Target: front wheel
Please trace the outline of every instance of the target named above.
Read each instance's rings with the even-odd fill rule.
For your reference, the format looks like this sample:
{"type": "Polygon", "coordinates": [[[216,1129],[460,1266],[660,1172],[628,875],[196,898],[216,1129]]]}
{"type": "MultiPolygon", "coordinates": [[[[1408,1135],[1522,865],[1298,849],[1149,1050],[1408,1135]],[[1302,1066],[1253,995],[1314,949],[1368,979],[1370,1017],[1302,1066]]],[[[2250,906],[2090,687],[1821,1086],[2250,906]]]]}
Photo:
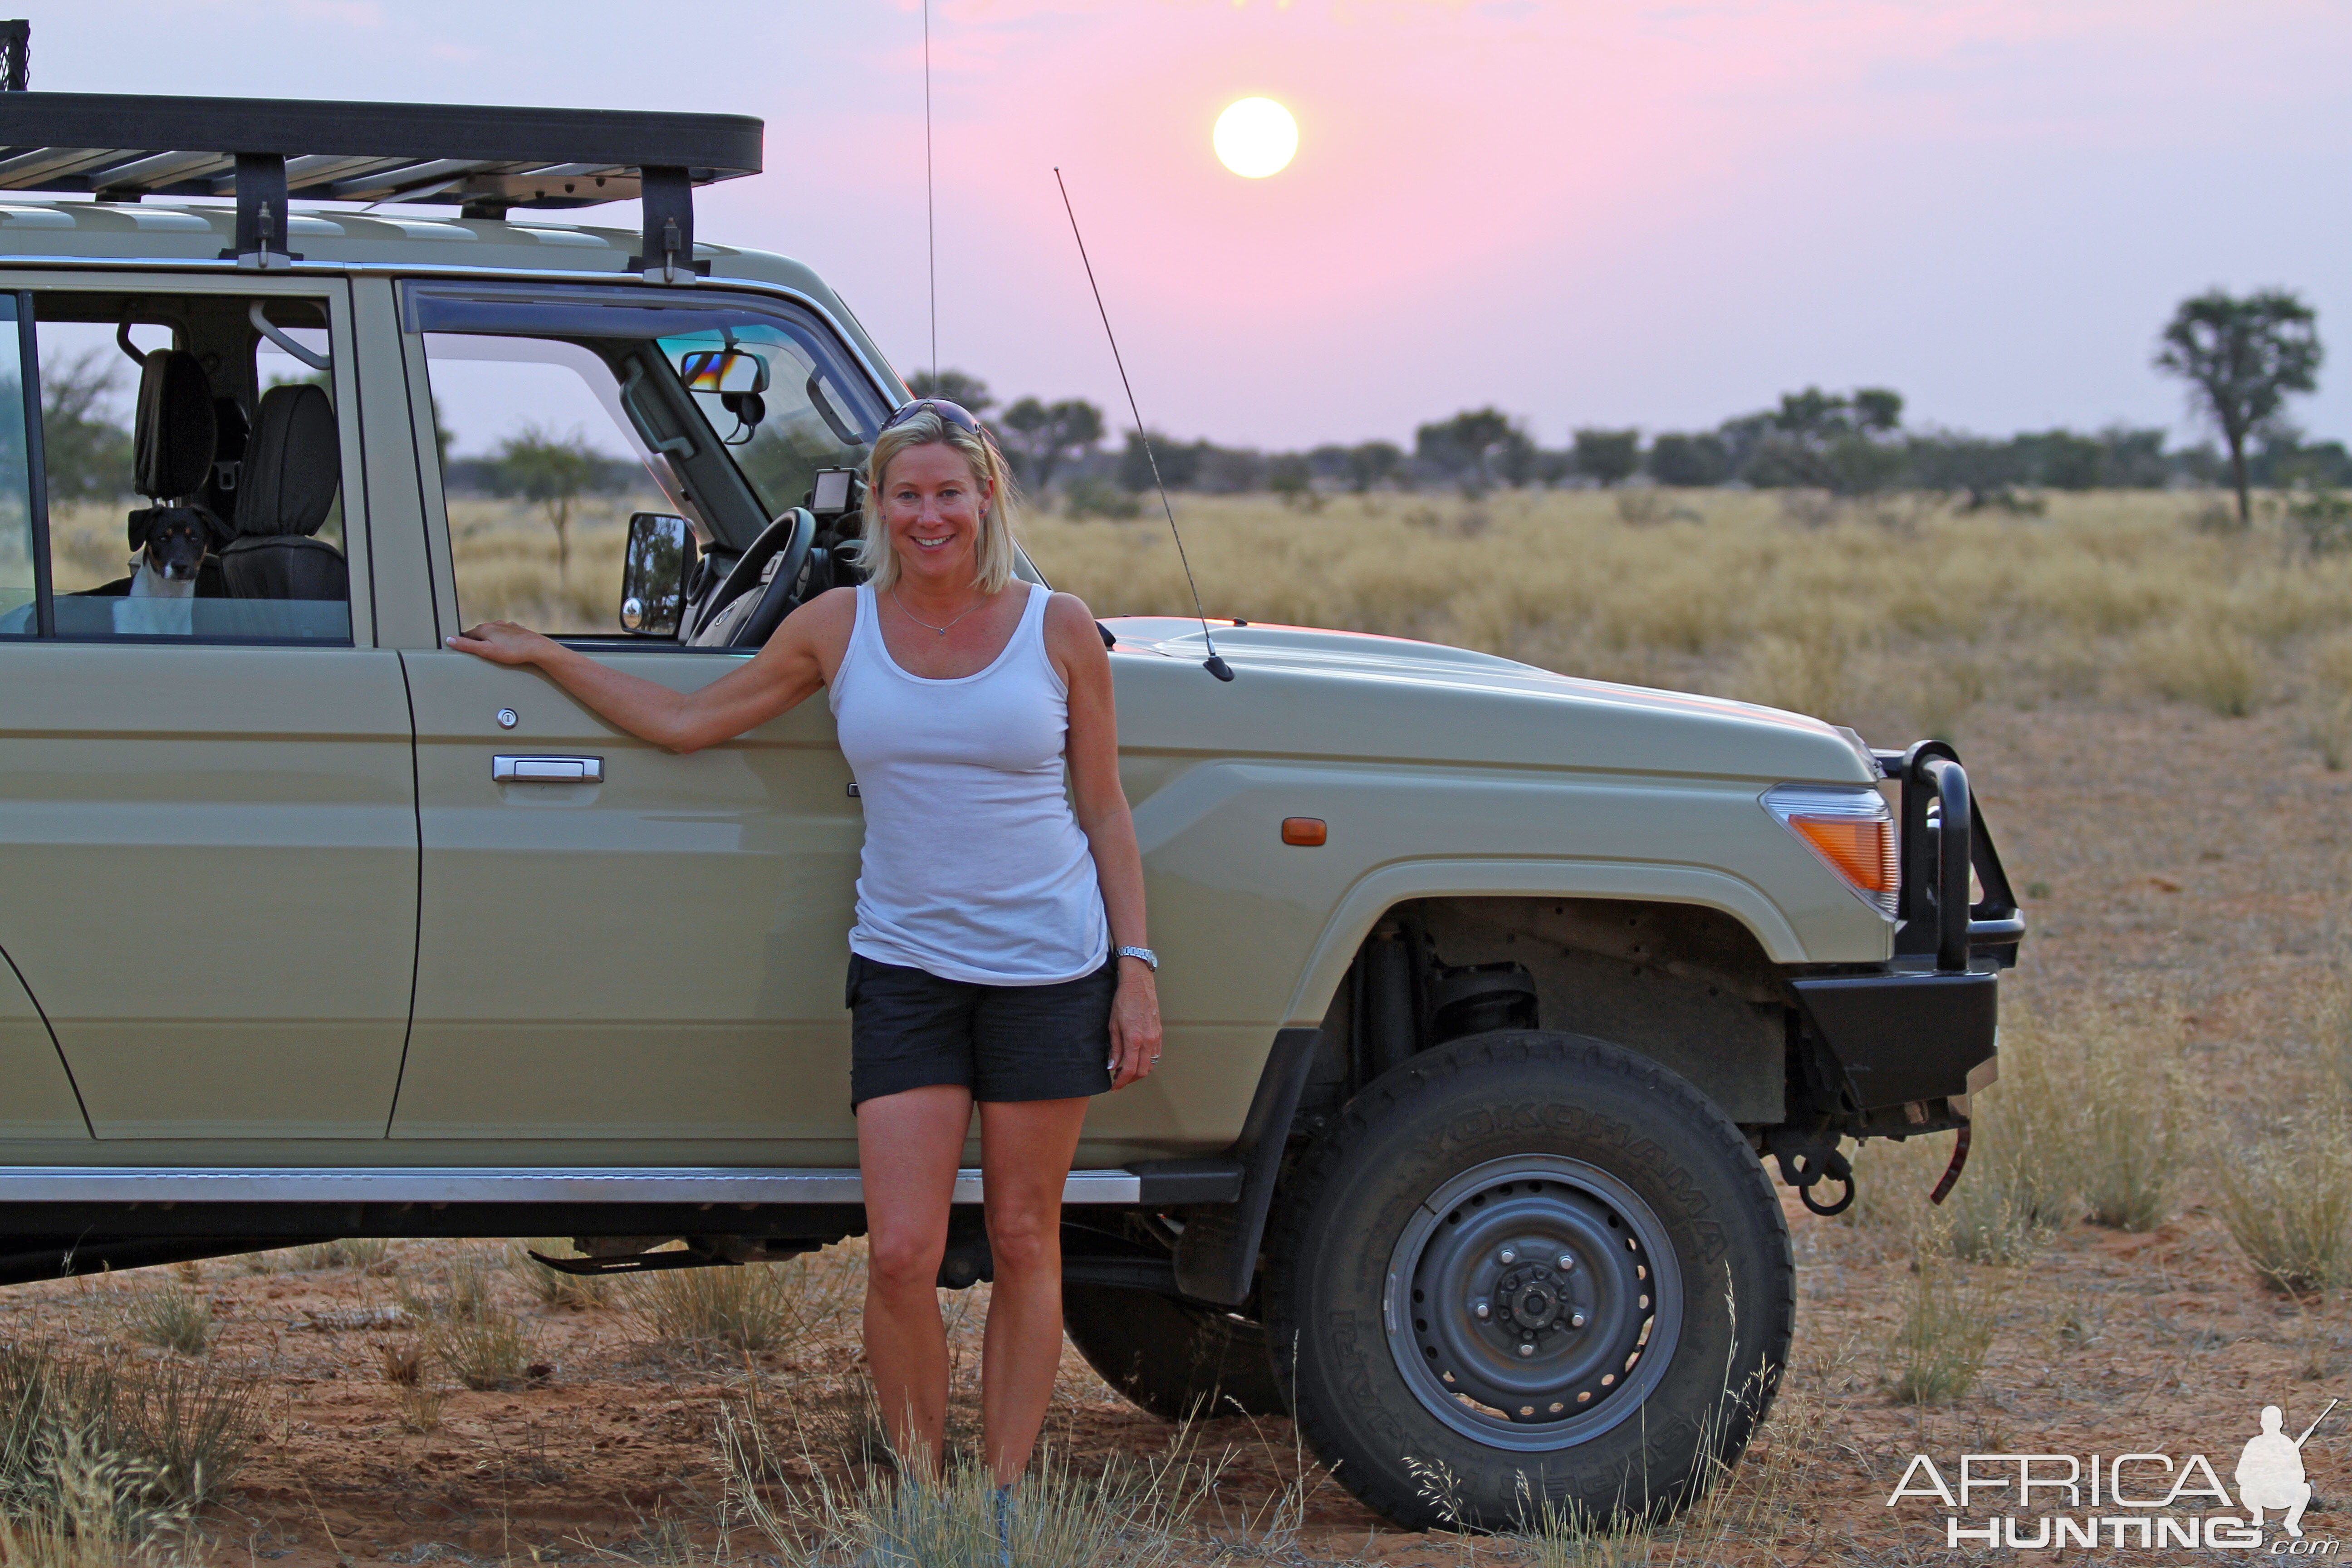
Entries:
{"type": "Polygon", "coordinates": [[[1315,1451],[1367,1505],[1409,1527],[1500,1528],[1530,1521],[1544,1505],[1598,1520],[1678,1509],[1738,1456],[1769,1406],[1793,1331],[1794,1269],[1783,1213],[1755,1153],[1713,1103],[1668,1068],[1600,1040],[1553,1033],[1499,1032],[1454,1039],[1395,1068],[1357,1096],[1288,1180],[1270,1246],[1266,1299],[1278,1373],[1315,1451]]]}

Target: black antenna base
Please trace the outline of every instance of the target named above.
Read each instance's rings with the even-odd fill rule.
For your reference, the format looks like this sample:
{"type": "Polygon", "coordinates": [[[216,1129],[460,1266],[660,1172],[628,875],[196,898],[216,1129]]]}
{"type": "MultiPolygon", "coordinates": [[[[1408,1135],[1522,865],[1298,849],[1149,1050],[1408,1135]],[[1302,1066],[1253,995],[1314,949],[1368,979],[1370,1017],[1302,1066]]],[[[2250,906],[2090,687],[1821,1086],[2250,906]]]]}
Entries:
{"type": "Polygon", "coordinates": [[[1202,667],[1220,681],[1231,683],[1234,679],[1234,674],[1221,656],[1213,655],[1203,661],[1202,667]]]}

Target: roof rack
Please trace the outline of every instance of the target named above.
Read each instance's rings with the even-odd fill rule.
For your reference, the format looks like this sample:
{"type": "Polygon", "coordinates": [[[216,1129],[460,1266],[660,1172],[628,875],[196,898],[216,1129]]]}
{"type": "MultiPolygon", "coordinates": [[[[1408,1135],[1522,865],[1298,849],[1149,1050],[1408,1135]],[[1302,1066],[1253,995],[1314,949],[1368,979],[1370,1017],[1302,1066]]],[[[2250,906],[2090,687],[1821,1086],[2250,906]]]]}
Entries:
{"type": "Polygon", "coordinates": [[[640,197],[645,207],[642,250],[628,265],[652,281],[689,283],[709,265],[693,262],[692,187],[761,172],[763,123],[756,118],[703,113],[42,92],[0,92],[0,191],[89,192],[101,200],[133,202],[146,195],[236,197],[236,244],[221,256],[265,270],[299,259],[284,243],[288,199],[452,204],[468,217],[502,217],[509,207],[565,208],[640,197]]]}

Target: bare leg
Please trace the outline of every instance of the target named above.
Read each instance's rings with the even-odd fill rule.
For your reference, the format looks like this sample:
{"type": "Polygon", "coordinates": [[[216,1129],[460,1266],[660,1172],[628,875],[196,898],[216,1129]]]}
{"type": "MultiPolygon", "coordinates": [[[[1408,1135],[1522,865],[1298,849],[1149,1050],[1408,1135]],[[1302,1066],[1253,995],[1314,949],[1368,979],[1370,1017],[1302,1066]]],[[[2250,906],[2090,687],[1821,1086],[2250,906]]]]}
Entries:
{"type": "Polygon", "coordinates": [[[935,1085],[868,1100],[857,1106],[860,1163],[869,1231],[869,1262],[864,1321],[865,1346],[888,1439],[909,1472],[942,1476],[949,1359],[935,1287],[944,1250],[954,1181],[971,1120],[971,1093],[960,1085],[935,1085]]]}
{"type": "Polygon", "coordinates": [[[1060,1221],[1061,1197],[1089,1101],[1082,1099],[981,1104],[986,1212],[994,1277],[983,1354],[983,1427],[988,1460],[999,1487],[1019,1479],[1031,1456],[1052,1392],[1062,1351],[1060,1221]]]}

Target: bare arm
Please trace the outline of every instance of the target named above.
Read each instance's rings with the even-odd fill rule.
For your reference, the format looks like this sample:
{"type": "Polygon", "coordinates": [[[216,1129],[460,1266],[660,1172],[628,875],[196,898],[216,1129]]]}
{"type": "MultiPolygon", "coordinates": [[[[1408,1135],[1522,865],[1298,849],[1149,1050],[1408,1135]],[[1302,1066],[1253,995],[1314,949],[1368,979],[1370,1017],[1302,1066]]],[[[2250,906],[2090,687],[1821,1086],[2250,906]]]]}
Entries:
{"type": "Polygon", "coordinates": [[[677,753],[687,753],[731,739],[795,707],[824,684],[838,666],[854,616],[854,591],[837,588],[802,605],[787,616],[766,645],[745,664],[698,690],[684,693],[612,668],[583,654],[512,623],[491,621],[446,640],[447,646],[507,666],[535,667],[599,716],[634,735],[677,753]]]}
{"type": "MultiPolygon", "coordinates": [[[[1076,596],[1057,593],[1048,604],[1045,630],[1048,652],[1068,689],[1068,760],[1076,816],[1089,843],[1108,912],[1114,946],[1149,946],[1142,869],[1135,828],[1118,774],[1115,696],[1110,663],[1091,615],[1076,596]]],[[[1142,960],[1121,957],[1111,1023],[1115,1089],[1149,1074],[1161,1051],[1161,1027],[1153,972],[1142,960]]]]}

